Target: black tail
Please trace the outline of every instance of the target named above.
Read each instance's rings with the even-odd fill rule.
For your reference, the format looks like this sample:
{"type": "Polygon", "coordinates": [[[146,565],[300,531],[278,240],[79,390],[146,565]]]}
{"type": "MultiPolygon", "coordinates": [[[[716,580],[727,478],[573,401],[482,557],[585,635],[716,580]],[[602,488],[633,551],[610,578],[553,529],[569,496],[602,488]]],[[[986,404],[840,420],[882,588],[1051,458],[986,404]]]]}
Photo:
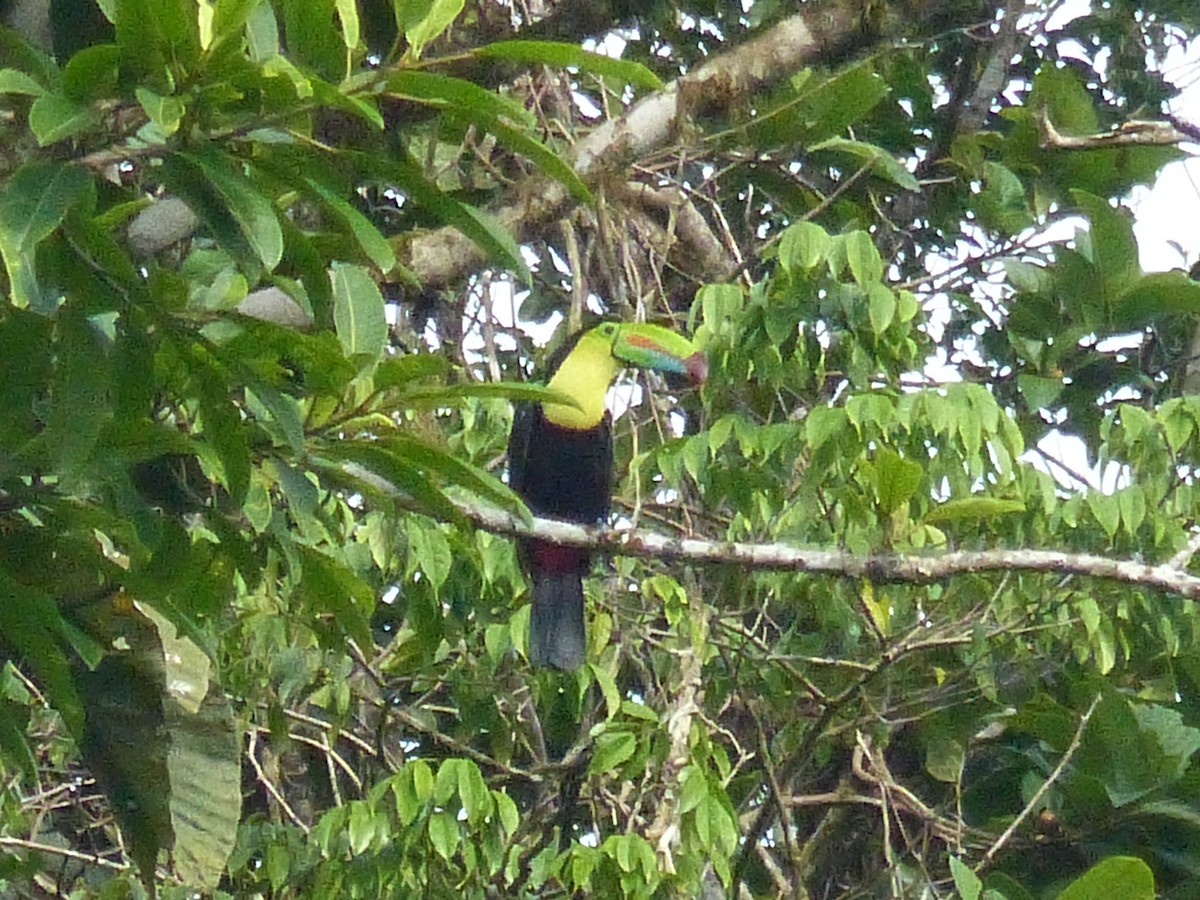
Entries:
{"type": "Polygon", "coordinates": [[[576,670],[586,660],[586,635],[584,617],[584,596],[581,576],[575,573],[552,573],[541,572],[532,574],[533,598],[530,623],[529,646],[530,659],[535,666],[549,666],[564,670],[576,670]]]}

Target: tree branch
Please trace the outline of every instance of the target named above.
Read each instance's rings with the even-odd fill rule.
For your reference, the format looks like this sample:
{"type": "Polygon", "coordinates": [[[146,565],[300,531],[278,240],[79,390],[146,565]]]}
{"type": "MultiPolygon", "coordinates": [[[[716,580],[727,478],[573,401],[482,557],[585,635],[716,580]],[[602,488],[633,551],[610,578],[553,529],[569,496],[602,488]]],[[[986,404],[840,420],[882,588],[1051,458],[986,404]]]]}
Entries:
{"type": "MultiPolygon", "coordinates": [[[[806,6],[805,11],[786,18],[762,36],[715,58],[631,106],[621,117],[607,121],[576,144],[568,160],[586,183],[596,186],[607,173],[617,172],[673,141],[688,118],[743,108],[748,96],[783,81],[799,69],[819,61],[834,63],[850,50],[870,43],[874,36],[863,28],[862,11],[858,3],[832,2],[806,6]]],[[[427,290],[445,288],[485,262],[482,253],[471,240],[450,226],[414,236],[403,249],[403,263],[417,276],[427,290]]],[[[531,238],[565,214],[574,202],[561,182],[537,175],[519,187],[518,196],[490,214],[522,241],[531,238]]]]}
{"type": "Polygon", "coordinates": [[[1036,118],[1043,148],[1070,150],[1090,150],[1132,145],[1143,146],[1167,146],[1200,141],[1200,129],[1195,126],[1186,126],[1178,120],[1160,121],[1131,120],[1123,123],[1110,132],[1099,134],[1076,136],[1060,134],[1044,108],[1037,111],[1036,118]]]}
{"type": "Polygon", "coordinates": [[[618,530],[601,526],[582,526],[550,519],[533,518],[528,526],[516,516],[494,508],[459,503],[460,510],[478,526],[496,534],[533,537],[568,546],[585,547],[604,555],[619,555],[686,561],[699,564],[734,564],[744,569],[790,571],[863,579],[881,583],[926,584],[959,575],[991,571],[1027,571],[1086,576],[1168,591],[1190,599],[1200,599],[1200,578],[1171,563],[1149,565],[1132,560],[1054,550],[1010,549],[971,551],[951,551],[935,555],[863,555],[834,550],[804,549],[780,543],[746,543],[673,537],[641,530],[618,530]]]}

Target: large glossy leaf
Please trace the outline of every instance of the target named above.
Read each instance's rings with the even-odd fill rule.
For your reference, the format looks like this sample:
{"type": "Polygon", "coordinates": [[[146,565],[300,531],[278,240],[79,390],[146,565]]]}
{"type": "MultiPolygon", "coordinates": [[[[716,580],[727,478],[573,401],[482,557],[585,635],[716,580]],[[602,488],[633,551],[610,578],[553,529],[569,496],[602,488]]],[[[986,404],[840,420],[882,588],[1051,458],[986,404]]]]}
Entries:
{"type": "Polygon", "coordinates": [[[530,278],[528,266],[512,234],[489,215],[479,209],[451,198],[426,179],[417,164],[408,158],[391,160],[355,154],[355,160],[365,171],[404,190],[414,201],[447,224],[455,227],[474,242],[486,253],[527,282],[530,278]]]}
{"type": "Polygon", "coordinates": [[[535,63],[563,67],[572,67],[589,74],[609,78],[649,90],[657,90],[663,87],[661,80],[649,69],[640,63],[627,60],[623,60],[586,50],[577,45],[550,41],[528,41],[518,40],[493,43],[474,50],[472,54],[480,57],[502,59],[516,62],[535,63]]]}
{"type": "Polygon", "coordinates": [[[351,467],[339,466],[338,468],[356,478],[364,479],[375,491],[398,492],[408,495],[413,501],[438,518],[459,522],[464,521],[464,517],[430,478],[429,473],[416,461],[411,460],[402,454],[389,451],[376,443],[343,441],[329,448],[331,457],[350,463],[351,467]],[[372,484],[369,476],[374,476],[377,482],[372,484]]]}
{"type": "Polygon", "coordinates": [[[437,108],[454,110],[465,118],[489,121],[504,117],[521,126],[532,126],[535,120],[532,114],[521,104],[501,94],[487,90],[465,80],[423,71],[402,69],[388,77],[387,92],[395,96],[417,101],[437,108]]]}
{"type": "Polygon", "coordinates": [[[378,287],[366,271],[355,265],[335,263],[330,273],[333,290],[335,328],[347,359],[361,358],[373,363],[381,357],[387,337],[387,326],[383,299],[378,287]]]}
{"type": "Polygon", "coordinates": [[[309,186],[333,212],[341,218],[369,260],[384,274],[390,272],[397,262],[391,245],[372,222],[341,196],[320,182],[310,177],[305,180],[309,186]]]}
{"type": "Polygon", "coordinates": [[[0,248],[8,274],[13,304],[48,312],[56,303],[56,298],[41,296],[34,258],[37,245],[50,235],[63,221],[68,212],[87,198],[92,190],[92,181],[87,171],[77,166],[46,162],[35,162],[23,166],[9,178],[0,195],[0,248]]]}
{"type": "Polygon", "coordinates": [[[230,704],[213,677],[210,659],[193,641],[178,635],[173,624],[153,609],[139,604],[138,608],[157,637],[156,651],[162,654],[164,681],[163,686],[164,726],[169,743],[166,762],[171,795],[170,812],[173,836],[172,854],[177,873],[186,884],[210,890],[215,889],[234,846],[241,809],[241,735],[230,704]]]}
{"type": "Polygon", "coordinates": [[[41,592],[22,584],[5,571],[0,572],[0,642],[33,676],[47,695],[73,735],[77,737],[81,734],[85,717],[83,706],[70,673],[71,656],[65,639],[68,629],[52,599],[41,592]]]}
{"type": "Polygon", "coordinates": [[[219,237],[233,238],[227,222],[234,224],[241,239],[228,249],[236,251],[243,240],[267,270],[275,269],[283,256],[283,236],[278,217],[271,203],[242,171],[240,163],[209,148],[198,148],[191,151],[174,154],[164,162],[164,172],[175,190],[187,199],[192,207],[219,237]]]}
{"type": "Polygon", "coordinates": [[[59,318],[56,344],[56,364],[51,383],[51,408],[44,437],[55,469],[70,488],[80,487],[79,478],[84,475],[104,425],[110,415],[110,380],[108,355],[100,334],[90,321],[70,309],[59,318]]]}
{"type": "Polygon", "coordinates": [[[342,564],[308,547],[297,547],[304,569],[298,590],[309,614],[331,618],[330,630],[351,637],[362,647],[371,647],[370,617],[375,605],[375,596],[369,585],[342,564]]]}
{"type": "Polygon", "coordinates": [[[1152,900],[1157,896],[1152,870],[1141,860],[1133,857],[1117,856],[1100,861],[1056,896],[1055,900],[1106,900],[1117,897],[1133,900],[1152,900]]]}
{"type": "Polygon", "coordinates": [[[579,408],[577,401],[568,395],[535,383],[505,382],[472,382],[450,385],[409,387],[404,393],[404,402],[423,407],[449,405],[470,397],[483,398],[499,398],[517,401],[522,400],[540,403],[551,403],[579,408]]]}
{"type": "Polygon", "coordinates": [[[555,152],[523,130],[505,122],[505,117],[524,126],[531,124],[531,116],[523,107],[506,98],[459,79],[416,71],[400,71],[388,79],[388,93],[436,106],[491,133],[512,149],[523,154],[550,176],[562,182],[579,201],[591,202],[591,192],[559,152],[555,152]]]}
{"type": "MultiPolygon", "coordinates": [[[[30,715],[30,707],[5,699],[0,699],[0,756],[13,764],[28,777],[36,777],[37,769],[37,762],[26,736],[30,715]]],[[[0,679],[10,677],[5,673],[0,671],[0,679]]]]}
{"type": "Polygon", "coordinates": [[[211,889],[220,878],[232,846],[240,811],[240,739],[229,704],[212,680],[210,659],[190,639],[179,637],[173,625],[154,610],[122,595],[92,607],[92,628],[108,637],[111,650],[95,671],[77,674],[90,712],[82,751],[109,794],[132,855],[146,879],[151,877],[159,851],[171,848],[178,873],[188,884],[211,889]]]}
{"type": "Polygon", "coordinates": [[[443,33],[457,17],[464,7],[464,0],[398,0],[396,7],[397,20],[400,25],[409,44],[409,52],[413,58],[419,58],[425,46],[443,33]]]}
{"type": "Polygon", "coordinates": [[[425,470],[442,478],[447,486],[457,487],[493,501],[507,509],[524,512],[524,502],[506,485],[484,471],[459,458],[402,433],[381,439],[381,443],[389,449],[425,470]]]}

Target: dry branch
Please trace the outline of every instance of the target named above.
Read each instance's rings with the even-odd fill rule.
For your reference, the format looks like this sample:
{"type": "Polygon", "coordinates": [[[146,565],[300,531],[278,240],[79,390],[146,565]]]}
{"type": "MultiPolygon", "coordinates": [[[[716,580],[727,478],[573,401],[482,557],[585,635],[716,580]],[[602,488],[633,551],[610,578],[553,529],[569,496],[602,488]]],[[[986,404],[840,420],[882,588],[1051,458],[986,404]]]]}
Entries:
{"type": "Polygon", "coordinates": [[[1171,146],[1183,143],[1200,141],[1198,130],[1176,120],[1162,121],[1131,120],[1106,133],[1075,136],[1061,134],[1054,125],[1045,109],[1040,109],[1036,115],[1043,149],[1084,150],[1104,149],[1122,146],[1171,146]]]}
{"type": "MultiPolygon", "coordinates": [[[[787,79],[805,65],[839,60],[848,49],[868,43],[872,38],[862,26],[862,10],[858,3],[807,4],[803,12],[788,17],[762,36],[717,57],[634,104],[621,117],[607,121],[576,144],[569,158],[580,177],[590,185],[599,184],[607,174],[615,173],[672,142],[690,118],[743,108],[751,95],[787,79]]],[[[403,261],[429,291],[446,287],[485,263],[482,254],[471,240],[450,226],[416,236],[406,245],[403,261]]],[[[528,240],[562,217],[574,203],[563,184],[543,176],[535,176],[519,187],[518,196],[490,213],[520,240],[528,240]]]]}
{"type": "Polygon", "coordinates": [[[516,516],[493,508],[463,504],[459,507],[476,525],[496,534],[534,537],[569,546],[587,547],[601,554],[680,560],[698,564],[732,564],[748,570],[785,570],[863,579],[879,583],[925,584],[960,575],[990,571],[1027,571],[1092,577],[1171,592],[1190,599],[1200,599],[1200,578],[1171,563],[1151,565],[1132,560],[1052,550],[1010,549],[947,552],[927,555],[865,555],[833,550],[804,549],[780,543],[745,543],[673,537],[641,530],[619,530],[598,526],[587,527],[550,519],[533,518],[528,526],[516,516]]]}

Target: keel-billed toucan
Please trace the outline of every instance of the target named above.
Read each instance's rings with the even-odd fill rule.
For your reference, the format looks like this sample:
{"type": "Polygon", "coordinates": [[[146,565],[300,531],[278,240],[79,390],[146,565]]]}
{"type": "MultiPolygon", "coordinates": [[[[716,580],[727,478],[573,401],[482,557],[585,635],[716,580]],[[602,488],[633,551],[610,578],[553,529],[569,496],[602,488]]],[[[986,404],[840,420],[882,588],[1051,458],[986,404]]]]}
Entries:
{"type": "MultiPolygon", "coordinates": [[[[622,366],[628,365],[683,375],[698,384],[707,376],[707,359],[683,336],[657,325],[606,322],[574,336],[550,358],[548,387],[573,399],[576,406],[523,402],[517,404],[508,448],[510,486],[523,497],[532,513],[589,525],[607,518],[610,509],[613,475],[612,419],[605,406],[607,390],[622,366]]],[[[527,538],[519,542],[520,557],[533,582],[529,650],[532,663],[568,670],[576,669],[586,658],[583,581],[591,560],[587,550],[527,538]]]]}

